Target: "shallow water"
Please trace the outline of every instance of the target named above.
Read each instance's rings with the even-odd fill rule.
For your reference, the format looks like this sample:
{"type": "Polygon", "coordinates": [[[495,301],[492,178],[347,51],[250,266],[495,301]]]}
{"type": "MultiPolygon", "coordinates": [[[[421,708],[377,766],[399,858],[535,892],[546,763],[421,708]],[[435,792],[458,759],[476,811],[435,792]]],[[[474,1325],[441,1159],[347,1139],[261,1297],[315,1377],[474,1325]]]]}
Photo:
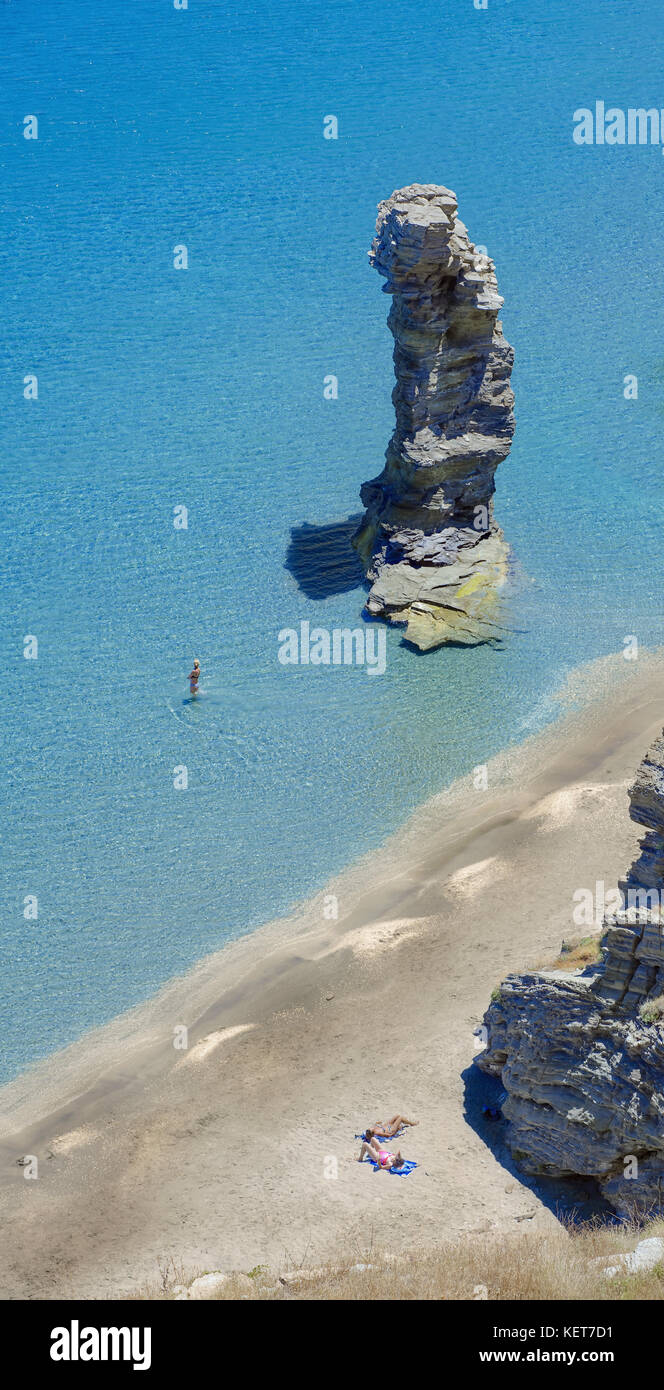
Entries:
{"type": "Polygon", "coordinates": [[[661,252],[664,164],[660,147],[578,148],[571,139],[573,110],[602,98],[621,107],[664,105],[659,19],[646,4],[494,1],[481,13],[469,1],[409,3],[232,6],[197,0],[180,13],[161,0],[103,10],[76,0],[0,7],[3,357],[0,378],[3,477],[3,844],[0,955],[3,1002],[2,1079],[149,994],[170,975],[321,886],[332,872],[382,839],[423,798],[554,716],[554,694],[572,669],[637,635],[642,646],[661,642],[662,417],[661,252]],[[496,513],[514,549],[516,574],[504,647],[415,654],[388,632],[386,674],[371,678],[363,667],[280,666],[277,633],[304,620],[330,629],[357,625],[364,594],[327,528],[312,564],[309,527],[334,528],[360,511],[359,484],[379,471],[392,425],[389,304],[366,260],[378,200],[415,179],[454,187],[471,237],[495,256],[508,340],[514,344],[517,436],[498,477],[496,513]],[[196,655],[204,668],[199,700],[190,703],[186,676],[196,655]],[[338,114],[339,140],[323,140],[323,115],[338,114]],[[339,400],[323,400],[323,377],[339,376],[339,400]],[[625,374],[639,375],[639,400],[623,399],[625,374]],[[27,113],[39,115],[39,140],[22,138],[27,113]],[[23,378],[38,374],[39,400],[23,399],[23,378]],[[189,269],[173,270],[173,247],[187,244],[189,269]],[[22,659],[25,634],[38,636],[38,660],[22,659]],[[38,921],[23,918],[25,895],[38,895],[38,921]],[[188,507],[188,529],[173,528],[174,507],[188,507]],[[186,765],[188,789],[172,784],[186,765]]]}

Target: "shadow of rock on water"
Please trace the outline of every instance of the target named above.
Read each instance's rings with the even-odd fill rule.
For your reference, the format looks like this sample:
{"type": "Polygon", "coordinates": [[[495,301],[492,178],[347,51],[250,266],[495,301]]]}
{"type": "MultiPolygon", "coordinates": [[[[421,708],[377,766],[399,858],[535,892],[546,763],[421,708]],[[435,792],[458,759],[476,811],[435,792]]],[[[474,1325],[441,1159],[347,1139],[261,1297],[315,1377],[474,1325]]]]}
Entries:
{"type": "Polygon", "coordinates": [[[358,515],[325,525],[304,524],[291,529],[291,537],[286,556],[286,567],[295,579],[301,591],[315,601],[350,591],[361,586],[364,581],[363,567],[350,541],[362,518],[358,515]]]}
{"type": "MultiPolygon", "coordinates": [[[[534,1177],[523,1173],[516,1165],[505,1143],[506,1119],[492,1120],[483,1113],[483,1107],[499,1108],[500,1098],[504,1091],[501,1081],[482,1072],[473,1063],[462,1074],[465,1085],[464,1116],[469,1125],[488,1147],[502,1168],[523,1188],[528,1190],[558,1218],[575,1225],[599,1219],[607,1225],[622,1224],[614,1210],[602,1195],[596,1182],[590,1178],[556,1178],[534,1177]]],[[[524,1219],[523,1224],[527,1229],[528,1221],[524,1219]]]]}

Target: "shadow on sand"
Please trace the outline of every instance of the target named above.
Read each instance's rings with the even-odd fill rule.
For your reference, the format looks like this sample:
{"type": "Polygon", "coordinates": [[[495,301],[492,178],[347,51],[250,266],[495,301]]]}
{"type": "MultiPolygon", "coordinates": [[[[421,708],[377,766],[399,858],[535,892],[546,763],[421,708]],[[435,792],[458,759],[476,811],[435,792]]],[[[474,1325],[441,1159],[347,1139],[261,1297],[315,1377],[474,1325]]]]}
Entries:
{"type": "MultiPolygon", "coordinates": [[[[607,1225],[622,1224],[614,1210],[602,1195],[594,1179],[574,1178],[564,1179],[533,1177],[526,1175],[518,1169],[505,1144],[505,1134],[507,1123],[504,1119],[492,1120],[483,1114],[482,1106],[498,1107],[503,1088],[501,1081],[487,1075],[472,1063],[462,1074],[465,1085],[464,1114],[466,1121],[487,1146],[508,1176],[530,1191],[557,1218],[578,1226],[594,1218],[607,1225]]],[[[529,1223],[526,1219],[523,1224],[526,1228],[529,1223]]]]}
{"type": "Polygon", "coordinates": [[[363,567],[351,545],[351,539],[362,518],[359,514],[326,525],[304,524],[291,529],[291,537],[286,555],[286,567],[295,579],[301,591],[310,599],[320,600],[361,587],[364,581],[363,567]]]}

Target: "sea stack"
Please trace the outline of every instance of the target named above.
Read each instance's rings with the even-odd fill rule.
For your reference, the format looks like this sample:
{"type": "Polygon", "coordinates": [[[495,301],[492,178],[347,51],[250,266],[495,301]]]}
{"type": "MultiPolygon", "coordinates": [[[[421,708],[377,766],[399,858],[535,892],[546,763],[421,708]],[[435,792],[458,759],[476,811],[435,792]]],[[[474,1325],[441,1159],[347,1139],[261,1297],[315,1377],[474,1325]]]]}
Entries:
{"type": "Polygon", "coordinates": [[[383,473],[362,486],[361,497],[367,511],[353,541],[372,585],[366,606],[368,613],[406,626],[405,639],[424,650],[449,642],[472,644],[501,637],[497,596],[508,572],[508,549],[493,516],[494,473],[509,451],[514,430],[513,394],[509,384],[514,352],[504,338],[498,314],[504,300],[498,295],[494,263],[470,242],[465,225],[458,219],[456,195],[443,186],[415,184],[398,191],[380,205],[370,260],[385,280],[384,291],[394,297],[388,320],[394,339],[396,428],[388,446],[383,473]]]}
{"type": "Polygon", "coordinates": [[[507,1095],[502,1107],[507,1123],[505,1139],[518,1166],[530,1174],[556,1176],[582,1175],[596,1179],[605,1198],[624,1216],[664,1210],[664,920],[661,908],[664,883],[664,736],[656,740],[640,766],[630,794],[630,816],[648,831],[627,877],[613,893],[617,909],[604,916],[601,963],[573,976],[554,970],[506,978],[485,1017],[489,1044],[477,1060],[481,1069],[502,1079],[507,1095]]]}

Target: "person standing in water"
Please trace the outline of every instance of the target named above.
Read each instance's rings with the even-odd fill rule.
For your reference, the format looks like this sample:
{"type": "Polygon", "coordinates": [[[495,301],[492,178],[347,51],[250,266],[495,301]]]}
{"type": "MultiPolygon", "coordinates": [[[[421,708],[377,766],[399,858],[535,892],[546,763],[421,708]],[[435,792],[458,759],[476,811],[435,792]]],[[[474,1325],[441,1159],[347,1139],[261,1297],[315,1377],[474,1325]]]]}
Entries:
{"type": "Polygon", "coordinates": [[[198,683],[200,675],[200,662],[195,658],[193,666],[193,670],[189,673],[190,689],[191,695],[196,695],[198,692],[198,683]]]}

